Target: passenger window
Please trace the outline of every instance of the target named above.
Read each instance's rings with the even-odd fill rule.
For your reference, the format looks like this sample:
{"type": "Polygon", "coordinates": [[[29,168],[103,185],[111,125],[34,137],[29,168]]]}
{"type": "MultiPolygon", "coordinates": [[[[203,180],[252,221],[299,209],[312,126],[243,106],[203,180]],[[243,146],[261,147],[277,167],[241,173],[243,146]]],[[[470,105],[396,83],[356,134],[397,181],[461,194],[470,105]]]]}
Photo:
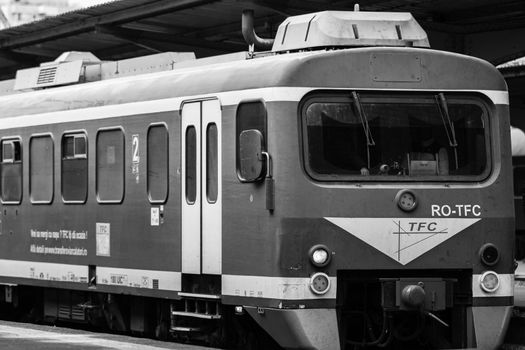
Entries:
{"type": "Polygon", "coordinates": [[[53,155],[54,149],[53,139],[49,136],[36,136],[31,138],[30,143],[30,159],[29,157],[30,166],[29,189],[32,203],[52,203],[54,192],[54,159],[53,155]]]}
{"type": "Polygon", "coordinates": [[[2,201],[5,204],[19,204],[22,199],[22,159],[21,140],[2,140],[1,147],[2,145],[2,159],[0,172],[2,201]]]}
{"type": "Polygon", "coordinates": [[[217,201],[218,193],[218,139],[217,126],[214,122],[208,125],[206,133],[206,187],[207,191],[206,195],[208,203],[214,203],[217,201]]]}
{"type": "Polygon", "coordinates": [[[262,101],[251,102],[241,103],[238,107],[236,117],[236,165],[238,177],[242,180],[245,180],[241,173],[240,160],[240,144],[239,142],[240,136],[243,131],[255,129],[261,133],[263,137],[263,150],[266,150],[267,138],[267,113],[265,105],[262,101]]]}
{"type": "Polygon", "coordinates": [[[147,189],[150,202],[155,203],[163,203],[166,201],[168,193],[169,178],[168,173],[168,147],[169,143],[168,136],[168,132],[166,126],[162,125],[154,125],[149,128],[147,142],[147,189]]]}
{"type": "Polygon", "coordinates": [[[97,154],[96,163],[96,189],[99,202],[117,203],[123,201],[124,191],[124,135],[121,129],[115,129],[111,130],[100,130],[97,135],[96,150],[97,154]]]}
{"type": "Polygon", "coordinates": [[[194,126],[191,126],[186,129],[186,173],[186,180],[185,185],[186,200],[188,204],[194,204],[196,200],[197,194],[197,145],[196,130],[194,126]]]}
{"type": "Polygon", "coordinates": [[[84,133],[72,133],[63,135],[62,140],[61,183],[61,188],[63,201],[67,203],[83,203],[87,200],[88,180],[87,138],[84,133]]]}

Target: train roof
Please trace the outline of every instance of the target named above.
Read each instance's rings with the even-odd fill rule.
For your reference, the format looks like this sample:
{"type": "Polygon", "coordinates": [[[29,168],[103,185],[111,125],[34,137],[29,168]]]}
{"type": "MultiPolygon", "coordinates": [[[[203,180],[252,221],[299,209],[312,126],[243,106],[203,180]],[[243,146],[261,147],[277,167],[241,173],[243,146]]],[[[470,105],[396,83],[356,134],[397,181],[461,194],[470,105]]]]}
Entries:
{"type": "Polygon", "coordinates": [[[278,55],[191,67],[108,80],[18,93],[0,97],[1,118],[30,114],[161,99],[173,97],[208,95],[221,92],[271,87],[358,88],[383,89],[506,90],[506,83],[494,66],[477,58],[435,50],[411,48],[373,47],[351,49],[312,51],[278,55]],[[407,71],[408,75],[419,75],[413,80],[388,76],[392,64],[399,66],[406,65],[406,60],[418,57],[419,63],[411,64],[417,73],[407,71]],[[384,75],[384,79],[372,76],[375,70],[384,75]],[[375,54],[376,61],[372,62],[375,54]]]}
{"type": "MultiPolygon", "coordinates": [[[[272,50],[264,53],[246,52],[196,60],[192,54],[172,53],[114,62],[101,62],[93,55],[76,53],[64,54],[58,60],[18,72],[15,88],[19,90],[31,90],[8,94],[0,98],[2,118],[15,116],[175,97],[208,95],[228,91],[275,87],[345,88],[378,89],[506,90],[505,82],[497,70],[489,63],[472,57],[429,49],[426,34],[410,14],[324,11],[319,13],[288,18],[280,27],[275,41],[261,41],[253,31],[253,27],[243,24],[243,33],[252,45],[273,43],[272,50]],[[82,80],[91,81],[93,76],[101,80],[75,85],[82,80]],[[141,61],[142,69],[132,65],[141,61]],[[56,88],[57,84],[72,84],[56,88]]],[[[246,23],[251,23],[248,14],[246,23]]]]}

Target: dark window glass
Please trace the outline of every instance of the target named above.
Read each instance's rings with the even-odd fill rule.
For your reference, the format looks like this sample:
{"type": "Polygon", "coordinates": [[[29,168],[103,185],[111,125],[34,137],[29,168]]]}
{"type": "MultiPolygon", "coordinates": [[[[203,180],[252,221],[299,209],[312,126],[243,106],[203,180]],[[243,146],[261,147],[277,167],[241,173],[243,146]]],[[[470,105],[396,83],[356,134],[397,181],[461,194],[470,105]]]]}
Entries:
{"type": "Polygon", "coordinates": [[[516,163],[516,160],[519,159],[519,163],[514,165],[513,173],[514,179],[513,184],[514,182],[514,194],[517,196],[521,196],[525,195],[525,157],[521,156],[522,157],[514,157],[512,162],[516,163]]]}
{"type": "Polygon", "coordinates": [[[255,129],[260,131],[263,136],[263,142],[265,143],[262,148],[266,148],[267,123],[266,118],[267,114],[265,106],[260,100],[255,102],[250,102],[242,103],[238,106],[236,118],[236,162],[237,172],[239,173],[240,166],[239,143],[239,138],[241,133],[246,130],[255,129]]]}
{"type": "Polygon", "coordinates": [[[74,140],[74,136],[69,135],[71,136],[63,136],[63,140],[62,144],[63,146],[62,150],[63,158],[73,158],[74,156],[74,147],[75,145],[74,140]]]}
{"type": "Polygon", "coordinates": [[[30,143],[30,193],[32,202],[40,202],[49,203],[52,201],[54,192],[54,176],[53,145],[53,139],[49,136],[41,136],[31,138],[30,143]]]}
{"type": "Polygon", "coordinates": [[[430,178],[464,177],[481,176],[487,169],[486,138],[488,134],[485,123],[487,118],[481,104],[469,99],[449,98],[440,103],[439,99],[434,96],[389,96],[365,95],[359,97],[358,102],[348,97],[330,97],[315,99],[306,105],[304,111],[307,165],[313,177],[322,180],[337,180],[347,177],[357,176],[361,179],[407,180],[425,177],[430,178]]]}
{"type": "Polygon", "coordinates": [[[12,142],[4,142],[3,145],[3,162],[7,162],[15,160],[14,159],[14,153],[13,146],[12,142]]]}
{"type": "Polygon", "coordinates": [[[21,145],[20,141],[15,141],[13,142],[14,156],[14,161],[20,161],[22,160],[21,155],[21,145]]]}
{"type": "Polygon", "coordinates": [[[62,197],[65,202],[85,202],[87,197],[88,185],[88,164],[86,144],[86,135],[82,133],[78,133],[76,134],[67,134],[62,137],[62,150],[61,173],[61,185],[62,197]],[[84,144],[83,153],[79,155],[75,155],[75,148],[78,143],[84,144]]]}
{"type": "Polygon", "coordinates": [[[17,204],[21,202],[22,196],[22,161],[21,144],[19,140],[2,140],[2,160],[0,174],[1,179],[2,201],[8,203],[17,204]]]}
{"type": "Polygon", "coordinates": [[[97,145],[96,150],[97,154],[96,163],[96,174],[97,192],[98,200],[102,202],[118,202],[122,201],[124,194],[124,136],[122,130],[104,130],[98,132],[97,139],[97,145]]]}
{"type": "Polygon", "coordinates": [[[158,125],[149,127],[147,143],[147,184],[149,199],[153,202],[165,202],[168,194],[168,182],[169,178],[168,173],[168,131],[164,125],[158,125]]]}
{"type": "Polygon", "coordinates": [[[185,190],[186,196],[186,200],[188,204],[192,204],[196,202],[197,188],[197,145],[196,130],[194,126],[189,126],[186,130],[186,155],[185,153],[186,161],[186,177],[185,181],[186,183],[185,190]]]}
{"type": "Polygon", "coordinates": [[[84,135],[78,135],[75,139],[74,144],[75,148],[74,152],[75,156],[85,156],[86,154],[86,139],[84,135]]]}
{"type": "Polygon", "coordinates": [[[209,203],[214,203],[217,201],[218,191],[218,138],[217,127],[215,123],[213,123],[208,125],[206,133],[206,179],[207,199],[209,203]]]}
{"type": "Polygon", "coordinates": [[[87,153],[86,144],[86,138],[85,134],[81,133],[82,134],[75,134],[67,135],[63,136],[62,147],[62,158],[85,158],[87,153]]]}
{"type": "MultiPolygon", "coordinates": [[[[514,195],[517,196],[525,196],[525,156],[512,156],[513,169],[513,173],[514,195]]],[[[525,214],[525,211],[522,212],[525,214]]]]}

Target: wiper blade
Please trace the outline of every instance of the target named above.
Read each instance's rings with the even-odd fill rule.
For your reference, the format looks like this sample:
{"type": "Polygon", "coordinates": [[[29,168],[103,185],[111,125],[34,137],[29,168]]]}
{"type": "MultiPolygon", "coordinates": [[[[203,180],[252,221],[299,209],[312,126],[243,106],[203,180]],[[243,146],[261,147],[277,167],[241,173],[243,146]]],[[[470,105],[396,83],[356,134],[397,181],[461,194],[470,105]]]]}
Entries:
{"type": "Polygon", "coordinates": [[[435,97],[445,130],[449,141],[449,145],[453,148],[454,152],[455,168],[457,169],[459,168],[458,155],[458,151],[457,149],[458,145],[456,137],[453,123],[450,118],[447,102],[444,93],[439,93],[435,97]]]}
{"type": "Polygon", "coordinates": [[[361,105],[359,94],[353,90],[352,95],[353,101],[356,109],[361,121],[361,123],[363,127],[366,138],[367,144],[367,146],[375,146],[375,142],[371,133],[366,115],[361,105]]]}
{"type": "Polygon", "coordinates": [[[449,141],[449,145],[454,148],[458,146],[455,133],[454,126],[450,118],[446,99],[443,92],[435,96],[435,97],[445,129],[449,141]]]}

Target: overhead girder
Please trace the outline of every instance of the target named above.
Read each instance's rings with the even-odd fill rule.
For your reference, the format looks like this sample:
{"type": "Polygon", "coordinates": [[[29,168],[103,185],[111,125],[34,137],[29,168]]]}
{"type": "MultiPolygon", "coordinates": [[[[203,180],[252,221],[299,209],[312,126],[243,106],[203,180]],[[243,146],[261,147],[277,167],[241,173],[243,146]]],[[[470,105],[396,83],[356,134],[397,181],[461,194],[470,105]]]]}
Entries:
{"type": "Polygon", "coordinates": [[[143,40],[156,41],[160,41],[166,44],[174,43],[173,44],[185,45],[189,47],[200,47],[217,51],[219,53],[226,53],[234,51],[241,51],[245,47],[240,45],[228,43],[211,41],[193,38],[190,38],[179,35],[174,35],[162,33],[155,33],[147,32],[131,29],[110,27],[108,26],[95,26],[98,33],[108,34],[126,41],[140,45],[143,40]]]}
{"type": "MultiPolygon", "coordinates": [[[[202,55],[213,55],[237,51],[246,50],[246,46],[242,41],[240,33],[240,13],[238,22],[220,23],[198,28],[185,27],[178,24],[163,20],[163,16],[190,9],[196,11],[211,4],[230,6],[239,3],[235,0],[158,0],[136,5],[76,21],[67,22],[48,28],[6,37],[0,40],[0,58],[3,50],[5,60],[18,59],[24,63],[31,57],[15,56],[16,52],[37,56],[42,52],[41,58],[46,59],[54,54],[55,49],[51,42],[56,42],[67,51],[70,44],[63,39],[78,37],[86,33],[101,32],[105,35],[93,40],[117,39],[121,42],[126,42],[150,52],[181,49],[198,52],[202,55]]],[[[498,12],[493,7],[472,1],[470,6],[457,5],[462,10],[452,11],[431,11],[430,8],[439,8],[439,3],[445,4],[447,0],[421,0],[415,1],[385,0],[361,0],[361,11],[411,11],[428,33],[432,48],[457,52],[476,56],[497,64],[525,55],[525,11],[520,0],[507,0],[498,5],[498,12]],[[513,15],[510,20],[499,15],[500,12],[513,15]]],[[[334,0],[322,2],[311,0],[249,0],[241,2],[243,7],[255,9],[255,25],[259,33],[266,37],[274,35],[278,25],[286,16],[322,10],[353,10],[354,3],[342,0],[334,0]],[[266,14],[257,16],[257,8],[266,14]]],[[[109,52],[106,44],[106,48],[91,48],[92,50],[109,52]]]]}
{"type": "Polygon", "coordinates": [[[176,11],[210,3],[217,1],[215,0],[180,0],[176,1],[168,0],[165,0],[140,6],[95,17],[90,17],[79,22],[68,23],[56,26],[45,30],[7,38],[0,40],[0,49],[5,48],[11,48],[25,46],[74,35],[80,33],[92,31],[98,25],[116,25],[176,11]]]}
{"type": "Polygon", "coordinates": [[[39,55],[35,55],[30,53],[18,52],[11,50],[7,50],[3,49],[5,50],[0,50],[0,58],[4,59],[21,64],[22,65],[33,65],[37,64],[37,56],[41,56],[39,55]]]}

